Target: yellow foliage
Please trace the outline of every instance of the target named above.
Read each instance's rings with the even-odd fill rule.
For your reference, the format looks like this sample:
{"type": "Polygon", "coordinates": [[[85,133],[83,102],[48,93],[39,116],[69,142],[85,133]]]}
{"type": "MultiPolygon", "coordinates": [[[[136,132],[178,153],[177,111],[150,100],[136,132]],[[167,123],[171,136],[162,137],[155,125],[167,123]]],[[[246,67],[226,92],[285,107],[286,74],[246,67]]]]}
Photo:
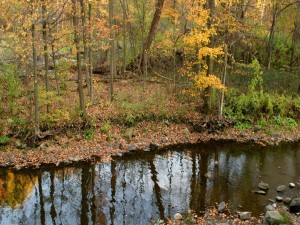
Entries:
{"type": "Polygon", "coordinates": [[[206,76],[206,72],[200,72],[199,74],[194,77],[195,85],[198,89],[203,90],[209,87],[211,87],[215,89],[226,91],[226,87],[222,84],[221,80],[216,76],[211,74],[211,75],[206,76]]]}
{"type": "Polygon", "coordinates": [[[198,53],[198,57],[201,58],[207,56],[209,56],[214,59],[218,57],[216,56],[222,55],[224,54],[223,49],[221,47],[217,47],[213,48],[205,46],[206,47],[201,48],[198,53]]]}

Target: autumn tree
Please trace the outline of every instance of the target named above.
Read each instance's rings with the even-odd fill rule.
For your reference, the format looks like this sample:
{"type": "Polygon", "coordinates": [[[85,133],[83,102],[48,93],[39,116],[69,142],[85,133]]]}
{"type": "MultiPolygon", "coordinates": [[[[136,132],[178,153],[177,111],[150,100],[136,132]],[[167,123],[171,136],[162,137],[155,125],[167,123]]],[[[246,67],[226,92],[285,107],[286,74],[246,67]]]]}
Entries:
{"type": "Polygon", "coordinates": [[[210,19],[210,10],[205,7],[206,1],[202,0],[198,0],[194,2],[196,3],[190,5],[190,12],[188,16],[189,21],[192,25],[191,30],[188,34],[184,35],[184,39],[183,41],[185,57],[186,57],[185,66],[181,72],[186,75],[192,80],[195,88],[194,90],[189,92],[194,95],[200,93],[203,99],[207,98],[207,94],[206,90],[211,87],[217,89],[223,90],[226,88],[222,84],[219,78],[210,71],[207,59],[209,57],[210,60],[213,60],[224,53],[221,46],[212,47],[211,43],[212,37],[216,33],[216,29],[209,23],[210,19]]]}

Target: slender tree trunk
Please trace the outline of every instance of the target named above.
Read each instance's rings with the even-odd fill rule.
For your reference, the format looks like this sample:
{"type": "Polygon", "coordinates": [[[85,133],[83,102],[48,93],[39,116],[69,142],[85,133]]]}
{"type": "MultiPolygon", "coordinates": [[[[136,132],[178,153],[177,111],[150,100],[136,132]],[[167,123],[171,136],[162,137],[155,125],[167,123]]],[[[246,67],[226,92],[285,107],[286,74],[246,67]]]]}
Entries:
{"type": "MultiPolygon", "coordinates": [[[[222,76],[222,83],[225,87],[227,73],[228,59],[228,50],[227,45],[225,45],[224,50],[224,72],[222,76]]],[[[223,115],[224,103],[224,96],[225,94],[223,89],[221,92],[219,107],[218,114],[219,119],[222,119],[223,115]]]]}
{"type": "Polygon", "coordinates": [[[85,107],[83,90],[82,79],[82,69],[80,52],[80,48],[79,43],[80,45],[79,34],[79,28],[76,3],[76,0],[72,0],[72,9],[73,17],[74,37],[74,41],[76,50],[77,64],[77,70],[78,78],[77,76],[78,88],[79,99],[80,105],[81,115],[84,121],[88,120],[87,119],[85,107]]]}
{"type": "Polygon", "coordinates": [[[83,0],[79,0],[81,8],[81,14],[82,28],[83,26],[82,32],[83,50],[84,50],[83,55],[85,70],[84,68],[86,81],[88,92],[90,92],[90,80],[88,64],[88,56],[87,41],[87,37],[86,20],[86,16],[85,1],[83,0]]]}
{"type": "Polygon", "coordinates": [[[40,223],[41,225],[45,225],[46,218],[45,213],[44,200],[42,184],[42,173],[41,171],[38,175],[38,188],[39,192],[40,208],[40,221],[41,219],[40,223]]]}
{"type": "MultiPolygon", "coordinates": [[[[143,43],[143,47],[141,57],[141,63],[144,63],[144,59],[150,48],[154,39],[157,28],[161,15],[164,3],[165,0],[157,0],[156,9],[153,17],[148,35],[144,44],[143,43]]],[[[140,67],[143,68],[143,66],[140,67]]]]}
{"type": "MultiPolygon", "coordinates": [[[[47,97],[45,98],[49,99],[47,95],[49,91],[49,79],[48,75],[49,67],[49,57],[48,50],[47,25],[47,18],[46,20],[47,9],[45,0],[42,0],[42,19],[43,17],[42,26],[42,31],[44,46],[44,54],[43,52],[44,57],[44,61],[45,79],[46,95],[47,97]]],[[[46,106],[47,112],[48,114],[49,112],[49,106],[48,102],[46,106]]]]}
{"type": "Polygon", "coordinates": [[[300,2],[297,4],[296,17],[294,24],[294,29],[292,41],[292,45],[291,56],[290,63],[291,73],[293,70],[293,65],[295,53],[296,45],[297,47],[298,35],[300,34],[299,31],[299,16],[300,6],[300,2]]]}
{"type": "MultiPolygon", "coordinates": [[[[175,95],[176,93],[176,71],[177,73],[176,68],[176,35],[175,37],[176,29],[176,19],[174,16],[173,23],[173,29],[174,37],[173,54],[173,91],[175,95]]],[[[176,7],[176,0],[174,0],[173,3],[173,9],[175,13],[176,7]]]]}
{"type": "MultiPolygon", "coordinates": [[[[92,56],[92,48],[89,44],[88,49],[88,70],[89,78],[90,86],[89,84],[90,90],[90,98],[91,104],[94,100],[94,86],[93,82],[94,78],[93,73],[92,56]]],[[[89,25],[89,29],[90,31],[92,21],[91,22],[92,16],[92,3],[89,2],[88,5],[88,13],[89,25]]],[[[89,32],[88,35],[88,39],[89,43],[92,43],[92,37],[91,32],[89,32]]]]}
{"type": "Polygon", "coordinates": [[[32,38],[32,48],[33,66],[34,85],[34,119],[35,133],[38,137],[40,134],[39,115],[39,111],[38,113],[39,108],[38,91],[37,71],[37,60],[36,47],[35,43],[36,43],[35,37],[36,33],[35,29],[35,25],[34,22],[31,26],[32,38]]]}
{"type": "Polygon", "coordinates": [[[122,71],[123,77],[125,77],[126,67],[126,63],[127,59],[126,55],[127,51],[126,40],[127,21],[126,13],[125,0],[120,0],[121,5],[122,9],[123,17],[123,31],[122,29],[123,35],[123,54],[122,71]]]}
{"type": "Polygon", "coordinates": [[[278,5],[277,0],[274,7],[274,9],[272,23],[270,30],[269,38],[266,51],[266,64],[268,71],[271,67],[272,53],[273,47],[273,43],[275,32],[275,26],[277,21],[278,5]]]}
{"type": "Polygon", "coordinates": [[[59,95],[60,97],[61,93],[60,88],[58,75],[57,73],[57,69],[55,57],[55,51],[54,42],[51,47],[52,53],[53,68],[54,72],[56,87],[57,91],[57,95],[59,95]]]}
{"type": "Polygon", "coordinates": [[[110,35],[110,100],[113,101],[114,95],[114,83],[115,67],[115,40],[114,21],[114,0],[109,0],[109,20],[111,32],[110,35]]]}

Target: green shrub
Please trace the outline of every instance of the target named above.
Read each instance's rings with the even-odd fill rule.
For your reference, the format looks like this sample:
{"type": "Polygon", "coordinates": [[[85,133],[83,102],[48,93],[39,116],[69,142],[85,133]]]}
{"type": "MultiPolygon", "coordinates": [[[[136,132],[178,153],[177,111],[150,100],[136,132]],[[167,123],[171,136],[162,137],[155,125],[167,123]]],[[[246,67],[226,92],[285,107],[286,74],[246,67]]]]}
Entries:
{"type": "Polygon", "coordinates": [[[295,129],[293,128],[297,127],[298,124],[297,123],[293,118],[288,118],[290,117],[286,118],[285,122],[288,127],[288,128],[295,129]]]}
{"type": "Polygon", "coordinates": [[[7,145],[9,142],[10,140],[11,139],[6,136],[0,136],[0,145],[7,145]]]}
{"type": "Polygon", "coordinates": [[[235,128],[241,130],[248,129],[252,126],[248,123],[250,122],[237,122],[234,127],[235,128]]]}
{"type": "Polygon", "coordinates": [[[110,125],[109,121],[108,123],[107,121],[101,128],[101,132],[105,133],[105,134],[109,133],[110,125]]]}
{"type": "Polygon", "coordinates": [[[84,133],[84,137],[86,140],[90,140],[94,138],[95,134],[95,130],[94,126],[92,126],[90,127],[86,129],[85,129],[84,133]]]}
{"type": "MultiPolygon", "coordinates": [[[[9,113],[13,115],[17,114],[21,109],[22,107],[23,106],[19,104],[17,100],[21,95],[22,94],[19,77],[19,72],[17,69],[16,65],[12,64],[3,64],[1,65],[0,74],[0,99],[1,103],[4,102],[7,102],[7,113],[9,113]]],[[[2,110],[0,107],[0,111],[5,110],[2,106],[2,110]]]]}

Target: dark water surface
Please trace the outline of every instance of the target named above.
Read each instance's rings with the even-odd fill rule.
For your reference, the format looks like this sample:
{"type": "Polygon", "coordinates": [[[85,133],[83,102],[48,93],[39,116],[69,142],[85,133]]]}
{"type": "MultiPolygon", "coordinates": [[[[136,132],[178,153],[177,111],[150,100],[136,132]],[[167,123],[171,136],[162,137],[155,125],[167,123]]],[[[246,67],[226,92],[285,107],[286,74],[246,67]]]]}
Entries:
{"type": "Polygon", "coordinates": [[[262,212],[269,199],[275,199],[277,185],[286,185],[287,191],[280,196],[299,197],[300,186],[293,189],[287,188],[290,182],[296,183],[300,178],[300,144],[288,144],[277,147],[261,147],[244,144],[223,143],[217,142],[208,144],[163,151],[158,154],[148,153],[116,159],[110,163],[101,163],[94,165],[83,165],[54,169],[47,169],[36,171],[20,171],[16,172],[6,169],[0,169],[0,225],[6,225],[67,224],[71,225],[82,224],[147,225],[150,218],[167,218],[178,212],[185,212],[190,208],[197,212],[218,202],[226,201],[232,209],[237,209],[240,204],[243,211],[251,211],[257,216],[262,212]],[[261,180],[270,184],[270,190],[266,196],[252,194],[251,191],[257,190],[257,185],[261,180]]]}

